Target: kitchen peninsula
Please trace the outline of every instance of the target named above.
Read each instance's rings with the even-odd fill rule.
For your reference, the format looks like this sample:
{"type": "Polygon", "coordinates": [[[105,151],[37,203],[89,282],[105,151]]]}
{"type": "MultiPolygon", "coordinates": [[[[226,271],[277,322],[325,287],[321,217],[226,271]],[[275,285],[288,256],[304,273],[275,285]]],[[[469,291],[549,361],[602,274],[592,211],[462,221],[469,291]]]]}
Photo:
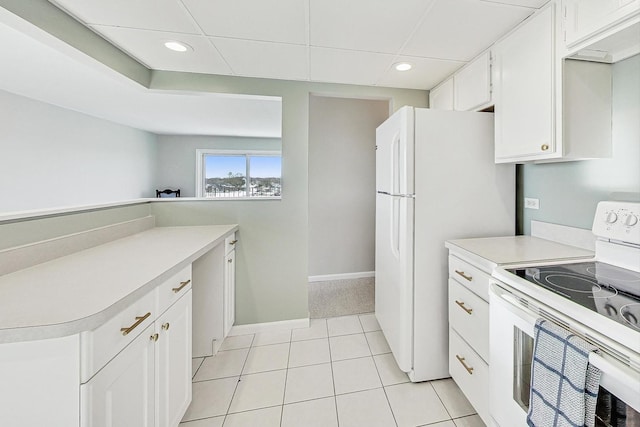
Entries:
{"type": "Polygon", "coordinates": [[[114,426],[121,417],[128,425],[138,419],[140,426],[166,426],[178,423],[191,400],[191,354],[212,355],[230,328],[228,314],[233,312],[233,276],[230,272],[238,225],[212,225],[207,226],[154,227],[14,271],[6,272],[9,261],[37,255],[41,245],[58,245],[57,251],[64,253],[66,245],[78,245],[81,240],[95,238],[101,231],[95,230],[23,247],[0,251],[0,259],[4,275],[0,276],[0,378],[0,418],[11,425],[96,426],[113,416],[114,426]]]}

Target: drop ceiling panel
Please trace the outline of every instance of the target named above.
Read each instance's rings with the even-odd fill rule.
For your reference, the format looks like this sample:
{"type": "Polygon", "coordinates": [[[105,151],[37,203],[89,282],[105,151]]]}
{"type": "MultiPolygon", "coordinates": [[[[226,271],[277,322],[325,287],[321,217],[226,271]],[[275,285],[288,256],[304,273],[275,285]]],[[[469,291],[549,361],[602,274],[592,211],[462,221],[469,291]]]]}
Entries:
{"type": "Polygon", "coordinates": [[[531,8],[539,8],[548,2],[550,0],[481,0],[484,1],[490,1],[496,3],[511,5],[520,6],[531,8]]]}
{"type": "Polygon", "coordinates": [[[312,47],[310,50],[311,80],[316,81],[350,84],[375,85],[378,79],[393,62],[394,56],[392,55],[364,52],[312,47]]]}
{"type": "Polygon", "coordinates": [[[310,0],[310,45],[320,47],[328,47],[394,54],[399,50],[433,0],[397,0],[393,1],[385,0],[310,0]]]}
{"type": "Polygon", "coordinates": [[[279,42],[303,44],[307,44],[307,2],[298,0],[207,0],[182,0],[185,5],[194,17],[206,35],[279,42]]]}
{"type": "Polygon", "coordinates": [[[88,24],[95,24],[154,30],[199,34],[199,30],[182,4],[179,0],[53,0],[49,0],[53,3],[58,5],[72,14],[82,22],[88,24]]]}
{"type": "Polygon", "coordinates": [[[306,46],[288,44],[231,39],[210,38],[232,69],[234,73],[244,76],[296,80],[308,80],[308,69],[307,50],[306,46]]]}
{"type": "Polygon", "coordinates": [[[152,69],[202,73],[223,74],[231,74],[231,70],[214,47],[205,36],[199,36],[115,27],[103,26],[92,26],[95,30],[145,64],[152,69]],[[194,49],[186,52],[175,52],[164,47],[163,43],[169,40],[177,40],[187,44],[194,49]]]}
{"type": "Polygon", "coordinates": [[[26,97],[125,125],[157,133],[179,134],[230,135],[281,137],[281,99],[277,97],[259,97],[242,95],[156,91],[151,91],[136,84],[103,65],[71,48],[60,50],[59,43],[52,42],[53,36],[39,31],[37,38],[23,33],[4,23],[0,12],[0,53],[4,64],[0,69],[0,89],[26,97]]]}
{"type": "Polygon", "coordinates": [[[384,73],[377,83],[378,86],[418,89],[424,90],[432,88],[465,64],[464,62],[414,57],[398,57],[393,62],[409,62],[414,66],[410,72],[403,72],[395,70],[392,66],[384,73]]]}
{"type": "Polygon", "coordinates": [[[464,61],[468,61],[488,47],[497,39],[505,34],[532,13],[533,9],[475,0],[438,0],[428,13],[417,30],[404,48],[402,53],[407,55],[464,61]]]}

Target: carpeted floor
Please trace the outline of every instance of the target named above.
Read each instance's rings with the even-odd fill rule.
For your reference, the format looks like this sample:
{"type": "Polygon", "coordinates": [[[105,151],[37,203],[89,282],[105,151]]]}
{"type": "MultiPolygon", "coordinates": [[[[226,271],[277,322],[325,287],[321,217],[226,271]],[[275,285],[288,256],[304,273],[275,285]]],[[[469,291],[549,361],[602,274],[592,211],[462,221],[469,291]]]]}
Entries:
{"type": "Polygon", "coordinates": [[[372,276],[371,278],[366,278],[313,282],[309,283],[309,305],[310,317],[314,319],[340,316],[373,312],[375,307],[375,280],[372,276]]]}

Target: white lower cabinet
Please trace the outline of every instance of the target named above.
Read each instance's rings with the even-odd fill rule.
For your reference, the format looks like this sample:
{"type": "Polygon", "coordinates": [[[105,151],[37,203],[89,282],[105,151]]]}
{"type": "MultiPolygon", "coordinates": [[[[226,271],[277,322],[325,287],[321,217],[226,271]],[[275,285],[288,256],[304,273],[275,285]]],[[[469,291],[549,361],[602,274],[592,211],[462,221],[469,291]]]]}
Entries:
{"type": "Polygon", "coordinates": [[[489,364],[475,352],[470,345],[457,334],[454,330],[450,328],[449,345],[449,358],[450,374],[484,422],[487,425],[491,425],[489,411],[489,364]]]}
{"type": "Polygon", "coordinates": [[[81,384],[81,427],[177,427],[191,401],[191,354],[192,296],[189,290],[101,369],[85,384],[81,384]]]}
{"type": "Polygon", "coordinates": [[[156,371],[156,427],[173,427],[177,426],[185,413],[191,401],[192,395],[191,379],[192,364],[191,360],[192,346],[192,295],[190,290],[170,308],[156,320],[154,332],[158,334],[155,357],[156,371]]]}
{"type": "Polygon", "coordinates": [[[224,275],[223,286],[223,339],[228,335],[235,321],[235,295],[236,261],[236,250],[235,250],[238,240],[235,232],[225,239],[224,275]]]}
{"type": "Polygon", "coordinates": [[[490,275],[479,266],[459,258],[455,252],[451,250],[449,260],[449,370],[452,377],[485,423],[490,426],[489,405],[489,314],[488,291],[490,275]]]}
{"type": "Polygon", "coordinates": [[[225,255],[224,293],[224,320],[223,318],[224,338],[228,335],[235,321],[235,273],[236,253],[234,249],[225,255]]]}
{"type": "Polygon", "coordinates": [[[155,332],[152,324],[105,366],[86,384],[81,385],[81,427],[155,427],[154,410],[155,403],[154,344],[152,337],[155,332]]]}

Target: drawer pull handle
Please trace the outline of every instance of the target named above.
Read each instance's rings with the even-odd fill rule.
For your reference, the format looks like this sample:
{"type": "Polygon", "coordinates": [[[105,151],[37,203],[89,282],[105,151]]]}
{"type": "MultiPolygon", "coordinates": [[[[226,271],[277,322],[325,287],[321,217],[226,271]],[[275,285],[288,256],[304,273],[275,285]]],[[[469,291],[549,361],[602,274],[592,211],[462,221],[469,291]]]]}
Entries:
{"type": "Polygon", "coordinates": [[[127,335],[143,322],[149,317],[151,316],[151,312],[147,312],[144,316],[135,316],[136,322],[130,326],[125,328],[121,328],[122,335],[125,336],[127,335]]]}
{"type": "Polygon", "coordinates": [[[168,331],[170,327],[170,323],[168,322],[164,324],[161,327],[162,329],[166,331],[167,329],[168,331]]]}
{"type": "Polygon", "coordinates": [[[233,241],[229,242],[230,245],[234,245],[238,242],[237,238],[236,240],[231,240],[233,241]]]}
{"type": "Polygon", "coordinates": [[[465,358],[459,356],[459,355],[455,355],[458,360],[471,376],[473,373],[473,367],[469,367],[465,362],[465,358]]]}
{"type": "Polygon", "coordinates": [[[464,271],[455,270],[455,274],[456,273],[461,276],[468,281],[472,281],[472,276],[466,275],[464,271]]]}
{"type": "Polygon", "coordinates": [[[180,291],[192,281],[190,279],[182,282],[180,282],[180,286],[176,288],[172,288],[172,290],[174,293],[178,293],[180,291]]]}
{"type": "Polygon", "coordinates": [[[159,334],[158,333],[154,333],[154,334],[150,336],[150,340],[156,342],[157,342],[159,338],[159,334]]]}
{"type": "Polygon", "coordinates": [[[463,302],[456,300],[455,299],[455,303],[461,308],[468,314],[471,315],[473,311],[473,309],[465,307],[464,302],[463,302]]]}

